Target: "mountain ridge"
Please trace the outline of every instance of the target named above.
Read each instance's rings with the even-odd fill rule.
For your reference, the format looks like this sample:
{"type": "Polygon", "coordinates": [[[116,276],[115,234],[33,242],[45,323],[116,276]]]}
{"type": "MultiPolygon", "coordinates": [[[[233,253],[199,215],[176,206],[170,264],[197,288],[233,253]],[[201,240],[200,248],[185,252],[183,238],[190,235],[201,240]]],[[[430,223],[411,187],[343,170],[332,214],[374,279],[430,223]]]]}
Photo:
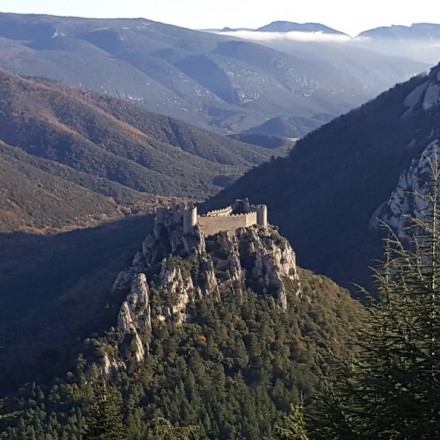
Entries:
{"type": "MultiPolygon", "coordinates": [[[[3,196],[17,216],[24,202],[31,210],[26,212],[28,227],[62,228],[75,221],[75,209],[86,217],[103,214],[116,219],[125,213],[142,211],[159,196],[194,197],[202,199],[215,192],[217,188],[228,184],[247,169],[269,158],[273,152],[191,126],[168,117],[148,112],[130,103],[47,80],[25,79],[0,70],[0,92],[3,98],[0,104],[0,152],[5,170],[3,196]],[[60,188],[72,194],[72,211],[64,210],[66,221],[62,221],[63,207],[60,203],[50,205],[51,192],[43,194],[40,187],[36,187],[35,179],[52,187],[56,180],[60,188]],[[19,195],[19,188],[26,192],[39,191],[47,203],[44,214],[36,204],[31,205],[32,200],[19,195]],[[7,172],[14,173],[18,166],[27,167],[21,178],[15,173],[13,179],[7,179],[7,172]],[[80,191],[83,195],[84,203],[74,193],[80,191]],[[18,194],[21,203],[12,203],[18,194]],[[49,220],[53,211],[53,223],[49,220]],[[42,223],[40,214],[46,219],[42,223]]],[[[0,229],[4,231],[11,227],[5,217],[0,229]]]]}
{"type": "MultiPolygon", "coordinates": [[[[24,320],[13,341],[5,338],[0,365],[0,375],[9,379],[1,382],[3,392],[20,385],[24,380],[37,380],[37,384],[20,386],[20,393],[11,393],[3,401],[7,410],[12,411],[19,405],[23,410],[15,419],[1,418],[1,430],[13,438],[27,438],[31,426],[36,433],[76,436],[88,422],[88,400],[80,397],[105,377],[107,390],[123,389],[126,433],[139,434],[142,424],[132,422],[135,413],[146,421],[160,417],[184,425],[191,423],[194,415],[205,438],[215,439],[239,437],[256,440],[274,432],[282,411],[299,398],[309,398],[319,385],[321,375],[328,369],[332,353],[348,354],[350,345],[345,343],[364,309],[333,281],[296,267],[294,250],[273,226],[252,226],[205,235],[196,224],[191,232],[184,232],[180,207],[175,206],[158,211],[154,226],[148,220],[143,226],[152,230],[145,238],[128,267],[117,276],[111,292],[101,273],[108,259],[117,254],[124,240],[117,226],[114,246],[102,255],[106,242],[114,241],[101,231],[98,249],[84,261],[77,262],[95,272],[92,278],[86,277],[73,292],[56,291],[42,304],[34,308],[31,301],[23,302],[32,320],[24,320]],[[266,416],[255,423],[253,415],[263,399],[266,416]],[[63,408],[74,409],[75,417],[65,418],[63,408]],[[52,389],[48,384],[52,374],[60,374],[52,389]],[[34,423],[36,411],[26,411],[29,405],[38,410],[39,423],[34,423]],[[192,412],[181,414],[181,405],[187,405],[192,412]],[[98,262],[98,271],[86,264],[91,261],[98,262]],[[21,423],[21,414],[26,414],[28,423],[21,423]],[[242,411],[244,395],[248,404],[242,411]],[[57,414],[48,420],[47,413],[57,414]],[[29,368],[14,368],[18,364],[29,368]]],[[[78,235],[89,234],[93,231],[76,231],[61,239],[62,246],[82,247],[78,235]]],[[[49,261],[57,262],[64,277],[70,272],[55,251],[49,261]]],[[[70,253],[68,261],[75,260],[75,254],[70,253]]]]}
{"type": "MultiPolygon", "coordinates": [[[[294,108],[296,114],[313,119],[318,114],[326,114],[328,119],[345,112],[368,99],[384,88],[410,75],[424,70],[427,65],[409,60],[398,60],[371,52],[367,61],[354,51],[348,54],[347,66],[337,74],[327,62],[323,63],[307,50],[303,50],[299,56],[228,36],[190,30],[143,19],[88,19],[16,14],[0,14],[0,68],[25,75],[47,77],[131,101],[151,111],[169,115],[196,125],[225,133],[235,133],[260,125],[269,117],[286,117],[294,108]],[[387,65],[387,75],[373,69],[375,65],[387,65]],[[93,76],[88,74],[90,67],[94,72],[93,76]]],[[[333,64],[341,56],[335,48],[328,47],[333,53],[333,64]]],[[[300,133],[305,134],[310,128],[306,123],[300,133]]]]}

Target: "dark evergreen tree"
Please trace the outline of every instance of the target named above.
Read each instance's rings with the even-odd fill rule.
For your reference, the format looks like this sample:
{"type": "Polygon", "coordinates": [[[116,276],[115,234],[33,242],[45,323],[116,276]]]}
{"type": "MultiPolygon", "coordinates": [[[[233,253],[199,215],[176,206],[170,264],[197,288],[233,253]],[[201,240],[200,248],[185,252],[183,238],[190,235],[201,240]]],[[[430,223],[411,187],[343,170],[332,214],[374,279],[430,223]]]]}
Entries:
{"type": "Polygon", "coordinates": [[[339,368],[329,387],[318,400],[311,418],[314,429],[313,439],[372,439],[427,440],[440,438],[440,327],[440,196],[439,192],[440,174],[437,163],[433,161],[429,171],[430,193],[422,198],[417,195],[419,205],[423,210],[421,218],[409,218],[408,240],[403,241],[392,235],[386,242],[385,261],[375,275],[380,296],[370,309],[364,327],[358,330],[355,341],[359,351],[350,362],[340,363],[339,368]]]}
{"type": "Polygon", "coordinates": [[[89,413],[86,422],[86,427],[82,437],[85,440],[126,440],[122,418],[121,409],[121,400],[114,387],[112,388],[101,382],[95,385],[94,395],[90,404],[89,413]]]}
{"type": "Polygon", "coordinates": [[[145,440],[198,440],[202,438],[201,433],[203,432],[199,426],[175,427],[168,420],[161,418],[154,418],[150,423],[148,433],[145,440]]]}
{"type": "Polygon", "coordinates": [[[304,418],[302,406],[297,406],[291,405],[291,412],[283,417],[283,422],[280,427],[278,425],[276,430],[278,437],[283,439],[298,440],[310,440],[307,432],[306,425],[304,418]]]}

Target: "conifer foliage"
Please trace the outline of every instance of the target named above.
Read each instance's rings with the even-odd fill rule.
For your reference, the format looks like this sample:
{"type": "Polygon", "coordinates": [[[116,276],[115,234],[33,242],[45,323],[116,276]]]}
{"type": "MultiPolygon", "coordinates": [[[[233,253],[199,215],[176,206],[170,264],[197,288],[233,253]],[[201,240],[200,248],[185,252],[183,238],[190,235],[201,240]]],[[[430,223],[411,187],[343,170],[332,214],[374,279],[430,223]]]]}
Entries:
{"type": "Polygon", "coordinates": [[[277,426],[277,431],[278,437],[283,439],[298,440],[309,440],[303,413],[303,407],[296,405],[291,405],[291,410],[290,414],[283,416],[283,423],[281,426],[277,426]]]}
{"type": "Polygon", "coordinates": [[[82,436],[83,440],[125,440],[124,429],[122,419],[122,403],[120,397],[116,393],[114,388],[110,388],[103,382],[95,384],[95,389],[94,396],[90,405],[89,414],[87,418],[86,427],[85,431],[82,436]]]}
{"type": "Polygon", "coordinates": [[[123,426],[123,440],[210,440],[295,438],[305,440],[301,413],[290,413],[291,405],[299,404],[303,396],[305,404],[319,385],[320,376],[328,369],[331,351],[347,357],[345,343],[352,326],[363,308],[332,281],[299,269],[302,293],[297,295],[296,285],[287,281],[288,309],[284,312],[271,296],[258,295],[249,290],[233,293],[218,300],[208,294],[188,306],[188,314],[192,318],[185,323],[163,322],[155,317],[155,295],[160,294],[153,286],[150,291],[153,317],[152,336],[145,334],[145,345],[149,340],[149,351],[143,362],[137,362],[134,356],[124,354],[125,368],[114,372],[103,385],[98,364],[84,362],[85,358],[94,360],[105,349],[110,353],[124,335],[111,331],[104,337],[86,342],[84,356],[79,359],[77,368],[51,386],[27,385],[4,399],[4,407],[0,409],[0,416],[18,411],[16,418],[0,420],[0,440],[118,440],[123,426]]]}
{"type": "Polygon", "coordinates": [[[419,440],[440,438],[440,317],[440,195],[439,191],[440,173],[437,161],[431,163],[429,173],[430,191],[427,196],[413,195],[423,207],[423,218],[408,218],[408,239],[402,240],[391,234],[386,243],[385,257],[382,266],[375,274],[380,297],[371,307],[364,326],[357,333],[355,340],[358,350],[354,358],[348,362],[341,363],[327,390],[316,403],[315,414],[310,418],[314,433],[313,438],[324,439],[386,439],[419,440]]]}

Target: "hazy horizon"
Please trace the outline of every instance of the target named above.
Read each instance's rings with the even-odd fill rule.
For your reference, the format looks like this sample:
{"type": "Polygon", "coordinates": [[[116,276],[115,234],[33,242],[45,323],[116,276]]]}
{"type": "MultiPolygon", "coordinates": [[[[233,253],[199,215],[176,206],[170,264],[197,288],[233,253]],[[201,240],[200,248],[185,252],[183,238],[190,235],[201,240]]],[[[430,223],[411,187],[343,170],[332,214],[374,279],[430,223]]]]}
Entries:
{"type": "Polygon", "coordinates": [[[220,2],[208,2],[197,0],[188,0],[184,2],[177,0],[164,0],[146,3],[141,0],[114,1],[94,0],[93,2],[82,0],[72,3],[66,3],[53,0],[41,0],[37,3],[33,0],[2,0],[0,7],[0,12],[30,13],[97,18],[135,18],[139,17],[193,29],[249,28],[254,29],[275,21],[288,21],[300,23],[312,22],[321,23],[354,37],[363,31],[378,27],[394,25],[409,25],[422,22],[433,23],[440,23],[440,3],[433,0],[420,0],[416,7],[409,3],[403,4],[395,0],[385,2],[378,0],[371,0],[365,5],[345,0],[334,0],[330,2],[323,0],[312,0],[300,5],[286,4],[285,0],[273,0],[269,2],[256,2],[249,0],[224,0],[220,2]]]}

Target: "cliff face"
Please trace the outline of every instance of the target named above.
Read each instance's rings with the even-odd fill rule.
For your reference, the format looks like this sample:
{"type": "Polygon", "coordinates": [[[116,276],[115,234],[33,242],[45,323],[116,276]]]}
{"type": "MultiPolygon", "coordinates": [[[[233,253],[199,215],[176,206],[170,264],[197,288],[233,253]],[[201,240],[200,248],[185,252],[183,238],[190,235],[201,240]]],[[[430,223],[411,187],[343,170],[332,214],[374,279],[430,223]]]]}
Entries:
{"type": "Polygon", "coordinates": [[[154,230],[145,239],[142,246],[142,251],[135,255],[131,267],[119,274],[114,283],[113,292],[121,294],[126,291],[127,295],[120,308],[117,329],[125,335],[124,344],[129,343],[132,356],[138,361],[143,359],[148,349],[145,343],[152,329],[152,316],[157,318],[156,322],[171,320],[182,323],[189,319],[187,305],[206,295],[211,295],[215,300],[232,295],[239,295],[244,289],[250,289],[256,293],[274,298],[278,303],[281,311],[287,309],[286,283],[295,289],[296,294],[300,294],[301,289],[298,277],[295,254],[287,240],[281,236],[275,228],[256,226],[238,229],[234,232],[221,232],[205,238],[196,225],[191,234],[184,234],[182,226],[176,218],[171,216],[155,226],[154,230]]]}
{"type": "Polygon", "coordinates": [[[429,203],[426,197],[430,190],[430,177],[432,170],[431,168],[432,164],[437,164],[440,156],[440,148],[439,141],[435,140],[428,145],[419,157],[413,159],[409,167],[399,177],[396,188],[390,195],[389,199],[382,203],[373,215],[371,221],[372,227],[379,227],[380,221],[392,227],[400,238],[406,238],[411,217],[418,219],[426,217],[429,203]]]}

